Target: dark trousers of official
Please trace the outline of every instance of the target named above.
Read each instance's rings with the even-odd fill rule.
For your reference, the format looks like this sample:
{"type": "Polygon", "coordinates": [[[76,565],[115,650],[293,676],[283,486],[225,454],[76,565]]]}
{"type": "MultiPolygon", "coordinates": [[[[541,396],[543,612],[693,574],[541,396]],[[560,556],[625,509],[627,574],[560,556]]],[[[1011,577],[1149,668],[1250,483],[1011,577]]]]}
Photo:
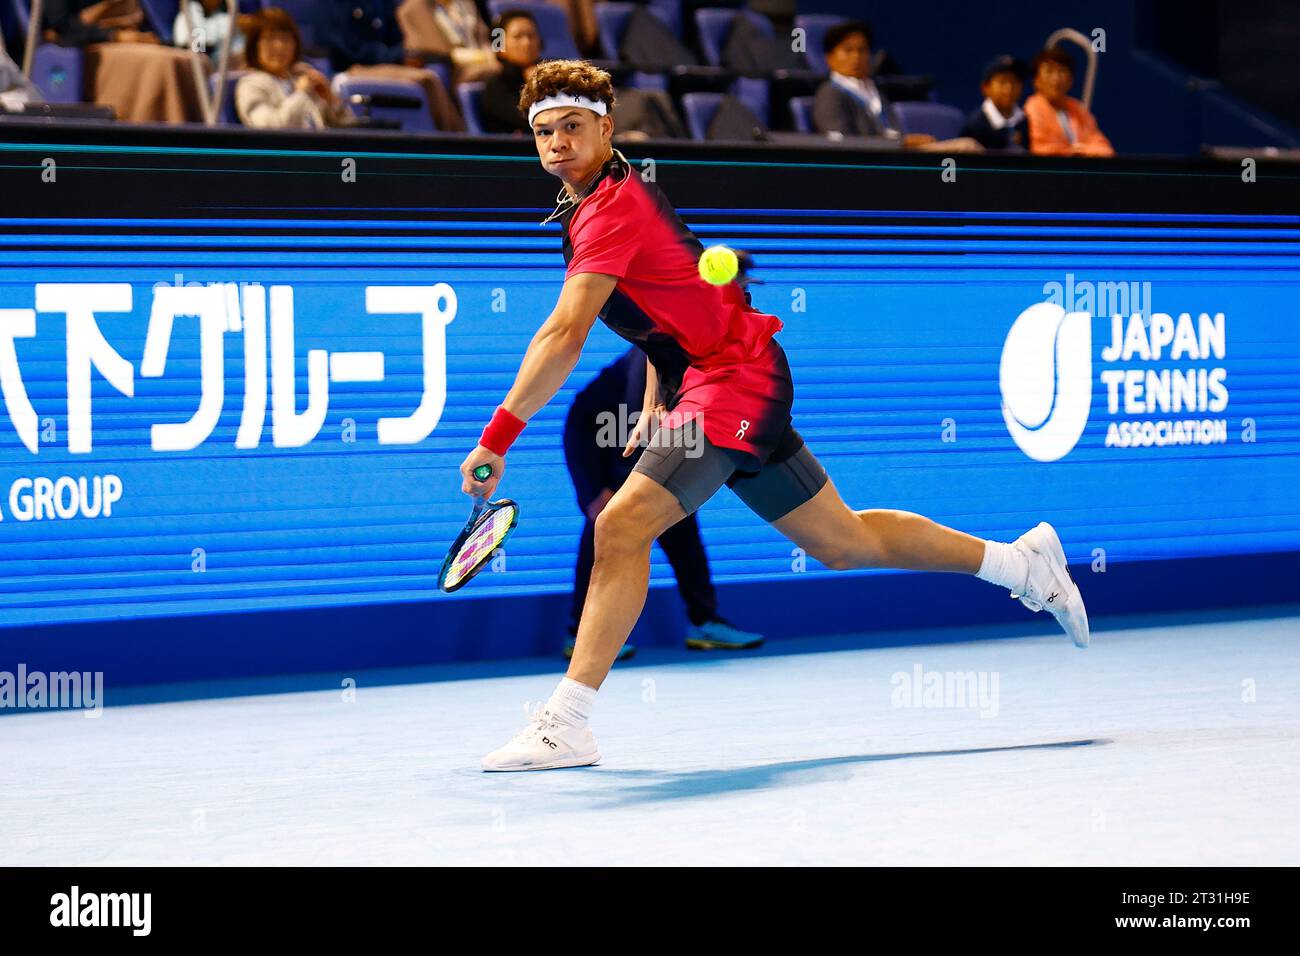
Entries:
{"type": "MultiPolygon", "coordinates": [[[[699,526],[695,514],[690,514],[672,526],[657,539],[672,568],[691,623],[698,626],[717,617],[717,596],[710,575],[707,556],[701,539],[699,526]]],[[[571,617],[572,627],[576,633],[587,594],[594,561],[594,544],[595,522],[588,518],[585,522],[577,557],[571,617]]]]}

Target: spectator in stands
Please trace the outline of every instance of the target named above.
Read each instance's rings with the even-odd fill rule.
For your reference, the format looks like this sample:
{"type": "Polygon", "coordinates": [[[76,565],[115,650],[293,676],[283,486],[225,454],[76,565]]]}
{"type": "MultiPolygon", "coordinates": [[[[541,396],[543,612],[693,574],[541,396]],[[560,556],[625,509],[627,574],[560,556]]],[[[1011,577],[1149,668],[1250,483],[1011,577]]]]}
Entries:
{"type": "MultiPolygon", "coordinates": [[[[493,32],[501,30],[503,48],[497,55],[502,65],[501,72],[486,80],[480,99],[480,119],[486,132],[531,134],[531,129],[518,107],[520,90],[539,60],[542,50],[540,30],[533,15],[525,9],[510,9],[502,12],[492,23],[493,32]]],[[[619,89],[614,112],[616,130],[615,139],[620,142],[638,141],[650,138],[685,138],[686,131],[667,94],[657,90],[619,89]]]]}
{"type": "Polygon", "coordinates": [[[313,129],[349,125],[351,115],[330,87],[329,81],[316,69],[299,61],[302,44],[298,27],[291,15],[279,8],[265,8],[260,12],[240,18],[240,27],[246,38],[246,59],[250,72],[240,78],[235,91],[236,110],[241,122],[248,127],[286,129],[313,129]]]}
{"type": "Polygon", "coordinates": [[[145,29],[144,13],[138,0],[46,0],[43,18],[46,39],[63,45],[84,46],[84,87],[86,100],[110,108],[118,119],[128,122],[195,122],[203,120],[203,103],[195,68],[197,54],[161,43],[159,37],[145,29]]]}
{"type": "Polygon", "coordinates": [[[533,15],[525,10],[513,9],[502,12],[493,22],[493,30],[501,29],[502,49],[497,55],[501,63],[501,71],[486,80],[480,101],[481,122],[486,132],[501,133],[531,133],[530,128],[525,117],[519,111],[519,101],[521,88],[539,60],[541,49],[540,33],[533,15]]]}
{"type": "MultiPolygon", "coordinates": [[[[184,5],[178,10],[173,29],[173,46],[192,49],[196,52],[207,53],[214,62],[220,62],[223,47],[231,35],[231,22],[224,0],[188,0],[188,21],[184,5]]],[[[231,50],[233,56],[243,51],[244,36],[236,31],[231,50]]]]}
{"type": "Polygon", "coordinates": [[[496,74],[500,68],[487,26],[482,19],[473,0],[405,0],[396,10],[406,49],[426,58],[449,61],[454,69],[454,83],[479,81],[496,74]]]}
{"type": "Polygon", "coordinates": [[[424,67],[428,57],[406,48],[397,12],[402,0],[331,0],[317,32],[317,41],[328,50],[333,68],[361,78],[416,83],[423,88],[435,127],[445,131],[465,131],[464,121],[438,76],[424,67]]]}
{"type": "Polygon", "coordinates": [[[1062,48],[1052,47],[1042,51],[1034,58],[1031,68],[1036,92],[1027,99],[1024,108],[1029,127],[1030,151],[1037,155],[1076,155],[1109,157],[1114,155],[1113,146],[1100,130],[1094,117],[1079,100],[1068,96],[1074,77],[1073,61],[1062,48]]]}
{"type": "Polygon", "coordinates": [[[18,112],[28,103],[39,103],[44,100],[37,87],[23,75],[21,68],[10,58],[2,43],[0,43],[0,109],[18,112]]]}
{"type": "Polygon", "coordinates": [[[46,0],[43,17],[46,39],[67,46],[83,46],[104,42],[158,44],[160,39],[144,27],[144,14],[136,0],[122,0],[106,3],[101,0],[46,0]]]}
{"type": "Polygon", "coordinates": [[[862,21],[848,20],[831,27],[824,36],[823,46],[831,76],[818,87],[814,101],[814,126],[821,133],[883,138],[900,141],[906,147],[913,148],[933,143],[935,138],[926,134],[903,134],[897,114],[892,104],[879,90],[871,79],[871,55],[872,35],[870,26],[862,21]]]}
{"type": "Polygon", "coordinates": [[[984,97],[982,105],[968,116],[962,130],[962,135],[973,138],[988,150],[1024,150],[1028,145],[1026,116],[1019,104],[1027,69],[1022,62],[1009,55],[1000,55],[986,66],[982,75],[981,91],[984,97]]]}

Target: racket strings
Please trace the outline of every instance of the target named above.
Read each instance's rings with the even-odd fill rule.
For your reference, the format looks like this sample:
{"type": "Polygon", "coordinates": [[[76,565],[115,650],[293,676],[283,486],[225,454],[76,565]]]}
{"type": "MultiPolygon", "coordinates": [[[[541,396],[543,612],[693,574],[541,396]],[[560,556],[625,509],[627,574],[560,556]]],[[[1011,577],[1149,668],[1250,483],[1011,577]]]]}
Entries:
{"type": "Polygon", "coordinates": [[[471,574],[493,554],[508,534],[513,525],[515,509],[511,506],[493,510],[469,536],[454,560],[446,581],[448,587],[453,586],[471,574]]]}

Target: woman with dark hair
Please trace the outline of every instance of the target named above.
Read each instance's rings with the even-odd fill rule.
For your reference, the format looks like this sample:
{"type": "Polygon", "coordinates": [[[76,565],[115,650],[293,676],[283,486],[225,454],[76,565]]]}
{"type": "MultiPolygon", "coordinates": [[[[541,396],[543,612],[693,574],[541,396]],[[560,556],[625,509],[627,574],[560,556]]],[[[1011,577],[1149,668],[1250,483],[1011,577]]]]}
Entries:
{"type": "Polygon", "coordinates": [[[532,13],[522,9],[509,9],[501,12],[493,21],[493,30],[501,29],[501,50],[496,54],[501,66],[500,71],[486,80],[480,99],[481,122],[485,131],[495,133],[532,133],[518,106],[521,89],[539,61],[542,43],[539,29],[532,13]]]}
{"type": "Polygon", "coordinates": [[[349,125],[352,116],[331,89],[328,80],[317,69],[299,61],[302,45],[300,32],[291,15],[279,8],[266,8],[257,13],[240,18],[240,28],[246,37],[245,54],[251,72],[240,78],[235,91],[236,108],[240,121],[247,126],[261,128],[308,129],[349,125]]]}
{"type": "Polygon", "coordinates": [[[1023,107],[1028,122],[1031,153],[1038,155],[1078,155],[1108,157],[1114,155],[1114,148],[1099,128],[1095,118],[1079,100],[1068,95],[1074,78],[1073,62],[1067,53],[1058,46],[1042,50],[1032,61],[1031,71],[1035,93],[1028,98],[1023,107]]]}

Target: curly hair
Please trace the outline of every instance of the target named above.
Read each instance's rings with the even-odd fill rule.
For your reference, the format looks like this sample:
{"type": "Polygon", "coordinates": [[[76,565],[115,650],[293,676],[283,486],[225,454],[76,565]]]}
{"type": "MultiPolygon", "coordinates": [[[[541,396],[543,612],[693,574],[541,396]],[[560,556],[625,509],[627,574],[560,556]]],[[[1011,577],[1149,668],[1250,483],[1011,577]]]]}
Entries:
{"type": "Polygon", "coordinates": [[[550,60],[539,62],[522,88],[518,106],[525,118],[532,105],[553,95],[564,93],[603,102],[611,113],[616,102],[611,74],[583,60],[550,60]]]}

